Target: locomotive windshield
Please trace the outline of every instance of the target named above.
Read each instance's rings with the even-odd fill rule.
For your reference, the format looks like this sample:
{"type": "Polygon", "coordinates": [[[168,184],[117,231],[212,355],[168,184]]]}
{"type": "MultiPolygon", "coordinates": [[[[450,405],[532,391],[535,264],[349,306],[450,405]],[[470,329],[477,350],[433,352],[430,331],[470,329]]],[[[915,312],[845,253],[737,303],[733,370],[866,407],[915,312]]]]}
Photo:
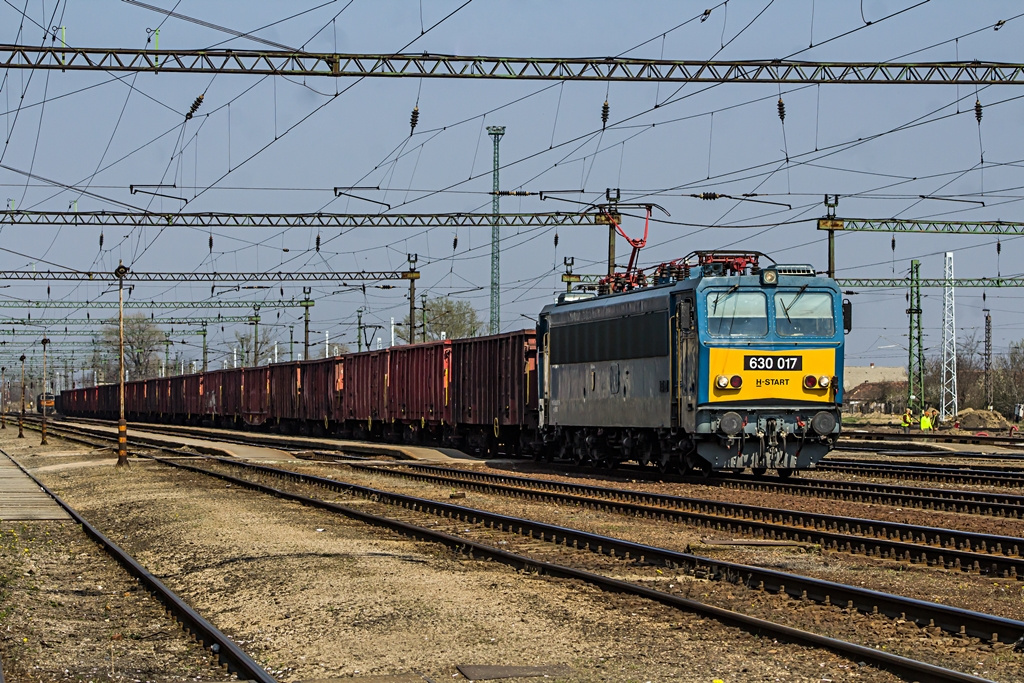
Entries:
{"type": "Polygon", "coordinates": [[[776,331],[780,336],[789,337],[803,336],[820,337],[832,337],[835,332],[835,326],[833,308],[833,298],[830,293],[816,292],[807,292],[805,287],[797,291],[777,292],[775,298],[776,331]]]}
{"type": "Polygon", "coordinates": [[[767,299],[762,292],[737,291],[735,287],[728,290],[708,292],[707,297],[707,320],[709,335],[717,337],[736,337],[765,336],[768,332],[767,299]]]}

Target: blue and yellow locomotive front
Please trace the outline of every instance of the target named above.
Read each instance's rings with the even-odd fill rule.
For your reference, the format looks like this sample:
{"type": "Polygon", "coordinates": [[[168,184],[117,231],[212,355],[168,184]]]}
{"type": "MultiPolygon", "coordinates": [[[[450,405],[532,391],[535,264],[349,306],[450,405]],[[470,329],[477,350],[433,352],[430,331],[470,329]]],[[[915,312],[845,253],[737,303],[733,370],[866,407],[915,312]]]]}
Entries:
{"type": "Polygon", "coordinates": [[[812,467],[831,450],[839,435],[842,395],[844,318],[848,324],[849,311],[834,280],[816,276],[811,266],[780,266],[701,277],[694,289],[694,321],[692,334],[680,333],[676,363],[691,419],[680,416],[693,435],[697,455],[715,470],[748,467],[759,473],[773,467],[784,476],[796,470],[812,467]]]}

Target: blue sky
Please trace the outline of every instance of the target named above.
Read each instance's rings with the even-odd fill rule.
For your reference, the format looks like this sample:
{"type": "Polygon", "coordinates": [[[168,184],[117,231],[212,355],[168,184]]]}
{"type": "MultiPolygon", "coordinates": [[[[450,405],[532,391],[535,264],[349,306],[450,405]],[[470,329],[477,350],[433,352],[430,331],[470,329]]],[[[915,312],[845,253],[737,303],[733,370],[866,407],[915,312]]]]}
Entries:
{"type": "MultiPolygon", "coordinates": [[[[379,212],[383,205],[333,194],[333,186],[380,186],[360,196],[392,205],[391,213],[490,210],[491,144],[485,126],[506,125],[501,150],[503,190],[583,190],[563,197],[576,202],[599,202],[607,188],[621,188],[623,201],[655,201],[672,215],[656,215],[640,261],[648,266],[710,248],[759,249],[781,262],[826,265],[825,236],[814,228],[825,194],[840,194],[839,216],[1019,221],[1024,173],[1021,86],[707,85],[394,79],[342,79],[9,70],[0,75],[4,141],[0,158],[4,197],[23,210],[119,210],[122,203],[155,211],[379,212]],[[781,205],[690,198],[702,192],[756,193],[781,205]],[[173,183],[175,199],[130,194],[128,185],[173,183]],[[190,122],[183,117],[200,92],[205,99],[190,122]],[[76,189],[26,180],[26,171],[76,189]],[[940,195],[979,203],[922,200],[919,195],[940,195]],[[410,137],[409,116],[418,103],[420,122],[410,137]],[[608,99],[611,119],[602,131],[601,104],[608,99]],[[984,105],[981,124],[974,118],[975,99],[984,105]],[[776,111],[780,95],[787,109],[784,124],[776,111]]],[[[696,60],[789,58],[813,61],[1022,61],[1020,3],[733,0],[729,3],[490,0],[353,0],[294,2],[151,0],[150,4],[215,25],[306,51],[369,53],[418,52],[507,56],[622,56],[696,60]]],[[[100,249],[100,229],[6,227],[0,233],[2,269],[112,270],[120,259],[138,271],[403,270],[409,253],[419,255],[419,292],[465,299],[488,318],[490,229],[322,231],[318,254],[315,231],[235,229],[210,231],[185,229],[106,230],[100,249]]],[[[42,27],[64,26],[67,44],[85,47],[151,48],[157,27],[161,49],[268,48],[262,44],[126,2],[111,0],[11,0],[0,5],[0,39],[7,43],[51,44],[42,27]]],[[[921,258],[924,277],[942,277],[942,252],[954,250],[958,277],[1022,274],[1020,239],[985,237],[899,234],[893,251],[890,234],[849,233],[837,239],[839,277],[904,277],[913,258],[921,258]]],[[[563,258],[574,257],[576,272],[603,272],[607,240],[605,229],[578,227],[555,229],[509,230],[502,239],[502,329],[518,329],[560,290],[563,258]]],[[[904,364],[907,327],[904,291],[866,290],[854,297],[857,329],[849,338],[849,363],[904,364]]],[[[313,330],[354,346],[357,308],[367,323],[387,325],[407,314],[406,288],[390,289],[314,286],[313,330]]],[[[962,339],[983,328],[983,304],[991,308],[996,352],[1024,336],[1023,290],[965,290],[957,293],[957,320],[962,339]]],[[[210,300],[210,285],[137,285],[133,300],[210,300]]],[[[941,290],[925,291],[925,345],[937,353],[941,335],[941,290]]],[[[108,286],[50,284],[50,299],[117,300],[108,286]]],[[[502,199],[503,211],[574,210],[574,203],[528,197],[502,199]]],[[[268,332],[287,341],[289,324],[302,325],[298,308],[262,316],[268,332]]],[[[46,299],[46,283],[15,283],[0,294],[15,301],[46,299]]],[[[229,357],[235,328],[211,333],[212,359],[229,357]]],[[[276,286],[266,290],[217,291],[214,298],[280,299],[276,286]]],[[[33,311],[34,318],[84,317],[84,311],[33,311]]],[[[632,217],[623,226],[632,236],[643,232],[643,220],[632,217]]],[[[284,286],[284,298],[301,297],[301,285],[284,286]]],[[[628,260],[629,247],[620,239],[619,262],[628,260]]],[[[5,308],[0,317],[19,317],[24,312],[5,308]]],[[[177,349],[197,359],[197,347],[177,349]]]]}

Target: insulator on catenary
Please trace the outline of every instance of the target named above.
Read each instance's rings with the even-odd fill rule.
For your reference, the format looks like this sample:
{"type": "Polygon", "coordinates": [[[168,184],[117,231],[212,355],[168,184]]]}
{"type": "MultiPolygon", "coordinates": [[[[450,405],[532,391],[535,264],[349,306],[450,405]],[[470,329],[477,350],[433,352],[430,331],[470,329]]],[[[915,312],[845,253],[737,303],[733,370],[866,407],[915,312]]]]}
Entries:
{"type": "Polygon", "coordinates": [[[698,195],[700,199],[705,200],[715,200],[722,197],[720,194],[712,192],[703,192],[698,195]]]}
{"type": "Polygon", "coordinates": [[[315,249],[318,254],[319,253],[321,244],[321,236],[319,234],[316,236],[315,249]]]}
{"type": "Polygon", "coordinates": [[[610,106],[607,98],[602,105],[601,115],[602,125],[602,130],[604,130],[606,126],[609,119],[610,110],[610,106]]]}
{"type": "Polygon", "coordinates": [[[1000,255],[1001,253],[1001,241],[997,240],[997,255],[1000,255]]]}
{"type": "Polygon", "coordinates": [[[47,298],[50,298],[51,291],[51,287],[49,285],[47,288],[47,298]]]}
{"type": "Polygon", "coordinates": [[[418,106],[415,106],[411,113],[410,120],[410,135],[412,135],[418,123],[419,117],[419,111],[418,106]]]}
{"type": "Polygon", "coordinates": [[[780,120],[784,123],[786,113],[785,106],[784,102],[780,96],[778,101],[777,106],[778,113],[780,120]]]}
{"type": "Polygon", "coordinates": [[[212,234],[211,234],[208,241],[210,254],[211,252],[212,254],[213,244],[214,240],[213,239],[212,234]]]}
{"type": "Polygon", "coordinates": [[[457,234],[453,239],[453,251],[457,250],[458,240],[457,234]]]}
{"type": "Polygon", "coordinates": [[[557,248],[559,241],[559,236],[557,232],[554,235],[554,247],[557,248]]]}
{"type": "Polygon", "coordinates": [[[893,234],[891,241],[891,249],[894,253],[896,246],[896,239],[894,235],[893,234]]]}
{"type": "Polygon", "coordinates": [[[974,107],[975,113],[976,118],[979,124],[980,124],[983,114],[983,107],[979,100],[976,100],[974,107]]]}
{"type": "Polygon", "coordinates": [[[204,94],[200,94],[194,101],[185,117],[186,120],[190,120],[201,105],[204,98],[204,94]]]}
{"type": "Polygon", "coordinates": [[[102,250],[104,242],[104,236],[103,232],[101,232],[99,238],[99,248],[102,250]]]}

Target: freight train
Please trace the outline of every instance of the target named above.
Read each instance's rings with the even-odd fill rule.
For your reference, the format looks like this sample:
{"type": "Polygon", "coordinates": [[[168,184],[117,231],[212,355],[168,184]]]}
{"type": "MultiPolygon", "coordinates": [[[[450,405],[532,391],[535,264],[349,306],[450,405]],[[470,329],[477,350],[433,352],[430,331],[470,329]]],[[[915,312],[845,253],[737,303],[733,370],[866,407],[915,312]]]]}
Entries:
{"type": "MultiPolygon", "coordinates": [[[[705,474],[749,468],[760,475],[773,468],[781,476],[812,467],[833,447],[840,433],[845,332],[850,330],[851,309],[833,280],[817,275],[811,266],[767,264],[763,253],[697,252],[686,259],[659,266],[652,275],[605,281],[599,293],[567,293],[541,311],[536,328],[476,338],[437,341],[319,359],[128,382],[125,386],[125,408],[128,421],[188,423],[449,446],[475,451],[500,452],[609,467],[630,460],[668,470],[705,474]]],[[[117,418],[117,385],[68,390],[62,393],[63,413],[69,416],[117,418]]]]}

